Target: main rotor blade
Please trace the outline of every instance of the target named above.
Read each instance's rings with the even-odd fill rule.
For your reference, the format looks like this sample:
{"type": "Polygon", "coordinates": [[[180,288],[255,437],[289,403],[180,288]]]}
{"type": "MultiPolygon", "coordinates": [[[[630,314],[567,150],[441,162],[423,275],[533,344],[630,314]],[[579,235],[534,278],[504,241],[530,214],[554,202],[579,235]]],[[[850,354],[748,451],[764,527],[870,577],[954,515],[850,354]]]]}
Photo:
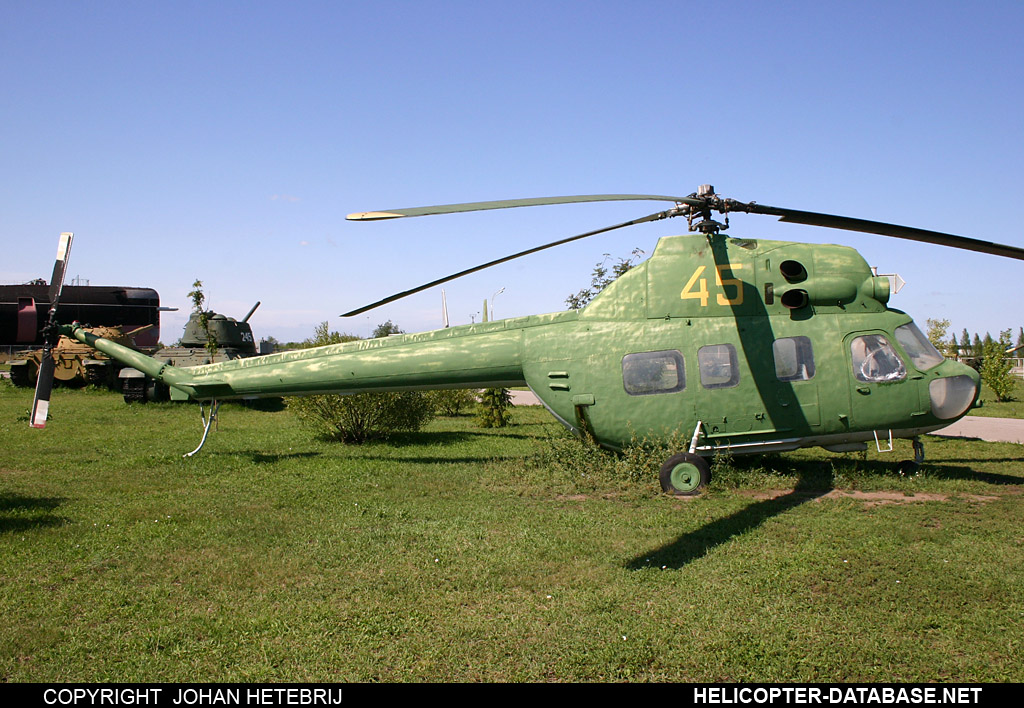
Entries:
{"type": "Polygon", "coordinates": [[[340,315],[346,317],[354,316],[405,297],[472,273],[524,256],[567,243],[636,224],[668,218],[675,215],[670,211],[662,211],[644,217],[562,239],[529,249],[467,269],[438,279],[412,289],[395,294],[366,306],[340,315]]]}
{"type": "Polygon", "coordinates": [[[368,221],[405,217],[422,216],[521,207],[590,202],[649,200],[674,202],[678,204],[688,204],[692,206],[702,206],[705,201],[689,197],[682,197],[651,195],[613,194],[609,195],[586,195],[521,199],[479,202],[365,212],[348,214],[347,220],[368,221]]]}
{"type": "Polygon", "coordinates": [[[753,213],[780,216],[780,221],[884,235],[897,238],[941,245],[1016,259],[1024,260],[1024,248],[928,230],[848,217],[767,206],[754,203],[740,205],[738,209],[733,209],[731,204],[729,210],[741,210],[753,213]]]}

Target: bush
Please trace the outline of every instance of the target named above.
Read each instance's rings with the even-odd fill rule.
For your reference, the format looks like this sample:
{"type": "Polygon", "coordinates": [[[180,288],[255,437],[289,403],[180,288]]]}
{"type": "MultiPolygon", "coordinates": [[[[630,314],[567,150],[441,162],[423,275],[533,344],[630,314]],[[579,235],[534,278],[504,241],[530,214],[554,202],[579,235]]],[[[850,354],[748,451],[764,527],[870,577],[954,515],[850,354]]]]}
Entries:
{"type": "Polygon", "coordinates": [[[685,434],[676,431],[664,438],[651,439],[633,434],[630,442],[619,454],[602,449],[589,437],[564,436],[548,440],[538,456],[538,463],[578,482],[582,478],[601,479],[630,482],[657,482],[661,466],[673,453],[688,450],[689,440],[685,434]]]}
{"type": "Polygon", "coordinates": [[[433,417],[433,408],[425,395],[419,392],[365,393],[350,395],[316,395],[305,397],[290,397],[285,399],[287,407],[301,419],[332,439],[347,443],[361,443],[370,439],[385,439],[393,432],[418,430],[433,417]]]}
{"type": "MultiPolygon", "coordinates": [[[[347,443],[361,443],[370,439],[385,439],[393,432],[418,430],[433,417],[433,406],[423,393],[412,391],[400,392],[364,393],[349,395],[318,395],[285,398],[285,404],[298,418],[332,439],[347,443]]],[[[355,340],[359,337],[331,332],[327,321],[315,328],[315,336],[302,344],[305,348],[355,340]]],[[[389,321],[377,328],[398,329],[389,321]]]]}
{"type": "Polygon", "coordinates": [[[423,392],[432,407],[435,415],[441,415],[454,417],[460,415],[463,409],[474,405],[478,402],[476,396],[472,390],[466,389],[437,389],[423,392]]]}
{"type": "Polygon", "coordinates": [[[509,410],[513,405],[509,390],[502,388],[490,388],[483,391],[481,395],[480,405],[477,418],[480,427],[489,428],[503,427],[511,423],[509,410]]]}
{"type": "Polygon", "coordinates": [[[987,337],[982,347],[982,360],[979,372],[983,381],[994,393],[999,402],[1010,400],[1016,386],[1016,378],[1011,374],[1012,364],[1006,353],[1011,346],[1010,341],[1010,330],[1001,331],[998,341],[987,337]]]}

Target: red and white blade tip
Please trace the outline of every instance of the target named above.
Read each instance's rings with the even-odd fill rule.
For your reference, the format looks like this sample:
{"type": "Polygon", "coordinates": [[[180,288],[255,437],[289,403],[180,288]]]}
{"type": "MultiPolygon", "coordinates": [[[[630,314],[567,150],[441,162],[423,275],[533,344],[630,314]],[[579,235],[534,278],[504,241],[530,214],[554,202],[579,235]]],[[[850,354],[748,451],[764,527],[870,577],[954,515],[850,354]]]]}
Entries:
{"type": "Polygon", "coordinates": [[[48,411],[49,401],[47,400],[38,400],[34,406],[30,423],[31,427],[36,428],[44,428],[46,423],[48,411]]]}

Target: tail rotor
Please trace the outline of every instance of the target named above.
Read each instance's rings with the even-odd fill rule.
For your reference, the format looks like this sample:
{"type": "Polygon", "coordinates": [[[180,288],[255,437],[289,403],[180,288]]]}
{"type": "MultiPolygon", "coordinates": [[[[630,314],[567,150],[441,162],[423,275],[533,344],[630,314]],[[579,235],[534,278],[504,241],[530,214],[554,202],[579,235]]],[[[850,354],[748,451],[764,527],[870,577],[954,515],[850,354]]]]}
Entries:
{"type": "Polygon", "coordinates": [[[39,428],[45,427],[53,382],[55,365],[52,353],[59,339],[59,326],[56,317],[74,233],[66,232],[61,234],[53,272],[50,282],[49,297],[50,305],[46,324],[43,329],[44,341],[43,354],[37,380],[30,418],[30,427],[39,428]]]}

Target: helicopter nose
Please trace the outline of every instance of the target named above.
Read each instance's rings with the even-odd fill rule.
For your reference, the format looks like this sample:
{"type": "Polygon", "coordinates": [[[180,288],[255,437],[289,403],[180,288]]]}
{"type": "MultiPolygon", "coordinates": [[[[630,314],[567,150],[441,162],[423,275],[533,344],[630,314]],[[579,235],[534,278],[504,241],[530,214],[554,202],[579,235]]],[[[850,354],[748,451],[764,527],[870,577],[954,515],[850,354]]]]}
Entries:
{"type": "Polygon", "coordinates": [[[980,376],[974,369],[962,364],[958,364],[958,370],[952,375],[932,380],[929,384],[929,394],[932,412],[938,418],[948,420],[959,418],[967,412],[974,402],[980,389],[980,376]]]}

